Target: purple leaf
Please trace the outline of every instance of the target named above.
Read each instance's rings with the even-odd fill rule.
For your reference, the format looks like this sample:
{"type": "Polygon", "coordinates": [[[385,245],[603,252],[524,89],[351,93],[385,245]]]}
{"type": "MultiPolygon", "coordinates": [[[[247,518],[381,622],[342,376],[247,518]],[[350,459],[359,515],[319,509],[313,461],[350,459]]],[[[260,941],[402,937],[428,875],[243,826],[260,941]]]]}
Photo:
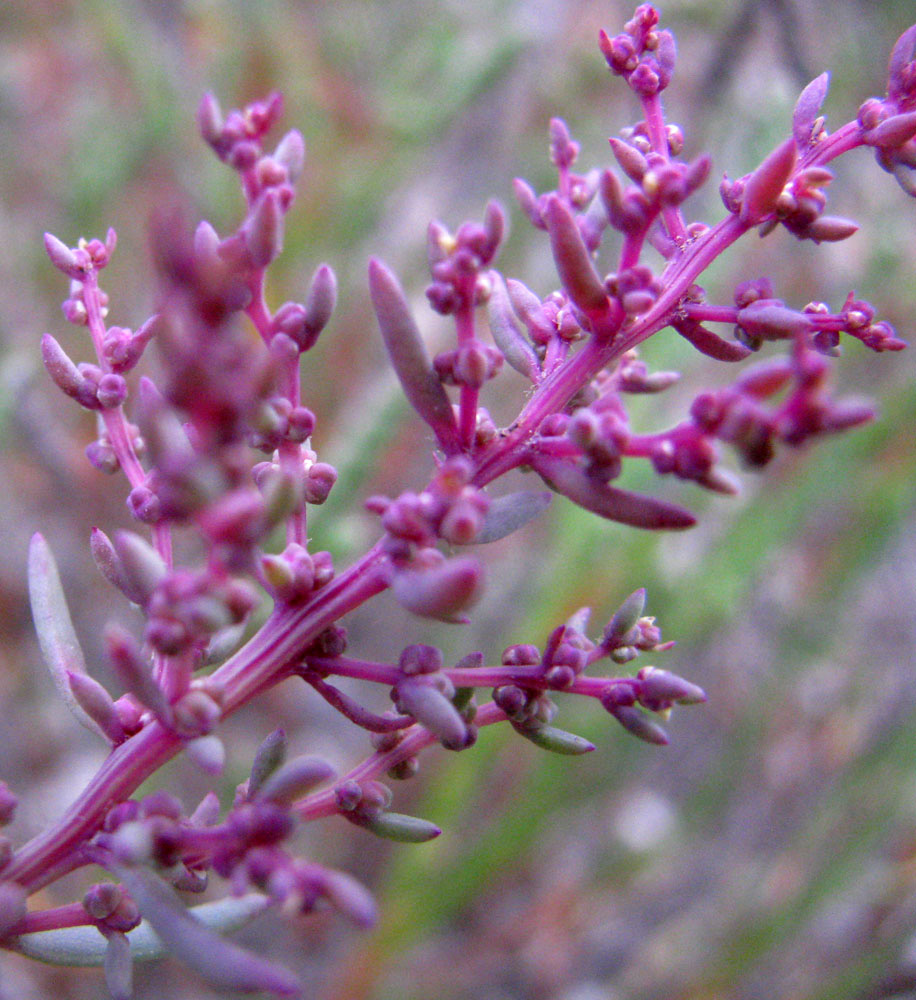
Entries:
{"type": "Polygon", "coordinates": [[[286,758],[288,743],[285,732],[282,728],[277,728],[262,741],[257,750],[253,761],[247,788],[249,798],[256,794],[265,781],[283,764],[286,758]]]}
{"type": "Polygon", "coordinates": [[[29,551],[28,575],[31,609],[40,647],[58,693],[77,720],[86,728],[100,736],[109,744],[109,738],[95,720],[88,715],[75,698],[71,686],[70,675],[86,675],[85,659],[74,630],[54,557],[44,538],[37,532],[32,538],[29,551]]]}
{"type": "Polygon", "coordinates": [[[595,268],[572,213],[560,199],[554,196],[548,199],[545,215],[554,258],[562,284],[574,304],[590,317],[603,315],[608,310],[608,294],[595,268]]]}
{"type": "Polygon", "coordinates": [[[563,755],[580,755],[593,751],[596,747],[585,738],[545,723],[544,725],[530,728],[515,727],[518,733],[540,748],[563,755]]]}
{"type": "Polygon", "coordinates": [[[744,188],[740,213],[740,220],[745,223],[755,224],[761,221],[775,209],[777,199],[791,177],[797,158],[797,149],[793,139],[788,139],[773,150],[749,176],[744,188]]]}
{"type": "Polygon", "coordinates": [[[690,512],[678,506],[656,498],[635,493],[611,486],[588,476],[584,469],[568,461],[543,455],[535,455],[529,463],[548,485],[580,506],[610,520],[641,528],[679,530],[695,525],[695,519],[690,512]]]}
{"type": "Polygon", "coordinates": [[[819,114],[820,110],[829,88],[829,74],[825,72],[809,83],[802,91],[796,103],[793,113],[792,121],[793,139],[799,150],[804,152],[811,138],[813,126],[819,114]]]}
{"type": "Polygon", "coordinates": [[[491,271],[492,290],[488,301],[488,314],[490,331],[494,341],[510,366],[535,384],[540,379],[540,365],[537,357],[529,343],[524,339],[518,327],[505,283],[499,272],[491,271]]]}
{"type": "Polygon", "coordinates": [[[324,759],[312,756],[299,756],[283,764],[264,781],[257,793],[258,798],[280,803],[291,803],[311,791],[318,785],[333,778],[335,774],[334,768],[324,759]]]}
{"type": "Polygon", "coordinates": [[[382,812],[365,821],[362,825],[377,836],[399,842],[410,843],[423,843],[438,837],[441,833],[441,829],[434,824],[421,818],[403,814],[388,812],[382,812]]]}
{"type": "Polygon", "coordinates": [[[195,918],[185,907],[170,886],[149,869],[114,866],[114,872],[127,888],[144,917],[152,927],[168,951],[198,973],[207,983],[219,989],[246,992],[268,991],[280,996],[300,996],[300,984],[290,972],[236,945],[226,941],[195,918]]]}
{"type": "Polygon", "coordinates": [[[451,558],[435,568],[417,570],[409,569],[396,572],[392,584],[392,592],[401,605],[415,614],[451,622],[460,622],[465,620],[461,613],[478,599],[483,589],[483,571],[478,561],[470,557],[451,558]]]}
{"type": "Polygon", "coordinates": [[[752,353],[749,348],[739,343],[726,341],[695,320],[688,317],[671,321],[672,327],[702,353],[717,360],[728,362],[736,362],[742,360],[752,353]]]}
{"type": "Polygon", "coordinates": [[[113,1000],[129,1000],[132,996],[133,965],[129,940],[125,934],[120,932],[111,932],[108,936],[104,962],[106,984],[113,1000]]]}
{"type": "Polygon", "coordinates": [[[451,404],[441,382],[434,371],[418,328],[412,316],[403,291],[396,277],[380,260],[373,258],[369,264],[370,293],[388,354],[399,380],[410,403],[425,422],[431,427],[444,450],[449,453],[459,450],[458,432],[451,404]]]}
{"type": "Polygon", "coordinates": [[[438,739],[447,749],[459,749],[465,746],[467,738],[467,728],[464,721],[451,701],[433,686],[420,680],[405,678],[396,685],[397,704],[400,711],[408,713],[438,739]]]}

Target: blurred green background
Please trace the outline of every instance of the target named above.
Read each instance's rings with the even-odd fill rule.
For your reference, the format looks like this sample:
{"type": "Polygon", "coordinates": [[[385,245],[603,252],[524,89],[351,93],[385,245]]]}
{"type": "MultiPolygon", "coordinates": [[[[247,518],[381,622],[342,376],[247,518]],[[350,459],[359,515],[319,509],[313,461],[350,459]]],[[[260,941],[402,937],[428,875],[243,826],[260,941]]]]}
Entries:
{"type": "MultiPolygon", "coordinates": [[[[698,528],[665,538],[602,523],[559,499],[535,526],[487,551],[492,589],[467,629],[410,624],[385,598],[351,623],[352,651],[391,656],[407,641],[437,642],[453,657],[480,647],[491,663],[509,642],[537,641],[580,605],[592,605],[596,632],[625,595],[641,585],[675,650],[657,662],[705,686],[710,704],[674,713],[669,749],[639,745],[594,705],[561,704],[560,722],[598,744],[586,759],[552,758],[507,733],[490,731],[465,755],[428,754],[417,779],[397,789],[397,807],[432,819],[446,830],[438,842],[418,847],[380,845],[367,834],[331,822],[303,835],[303,851],[357,873],[378,895],[382,916],[375,932],[359,935],[329,913],[292,923],[265,917],[240,937],[299,970],[320,1000],[721,1000],[825,1000],[916,995],[916,539],[914,509],[916,366],[913,353],[876,357],[852,343],[838,368],[843,391],[880,400],[876,424],[780,460],[762,476],[745,475],[740,499],[710,499],[686,484],[676,494],[701,514],[698,528]]],[[[306,369],[306,397],[320,417],[316,445],[342,478],[313,525],[313,538],[342,564],[374,538],[375,524],[359,508],[366,495],[424,483],[427,440],[399,400],[368,308],[364,267],[373,252],[396,267],[422,310],[425,224],[434,216],[454,227],[495,196],[512,209],[512,232],[501,265],[543,294],[553,288],[548,248],[512,205],[511,177],[523,175],[540,191],[553,185],[545,151],[547,119],[561,114],[583,145],[581,168],[608,163],[607,137],[635,119],[634,103],[597,54],[597,29],[618,30],[633,8],[616,0],[395,0],[391,2],[262,0],[9,0],[0,7],[0,442],[0,622],[0,776],[26,798],[13,832],[24,839],[51,819],[100,762],[96,745],[83,742],[39,669],[23,585],[29,534],[42,529],[58,555],[85,649],[105,680],[99,635],[105,620],[131,618],[98,578],[88,553],[88,527],[126,525],[122,486],[91,470],[81,455],[94,427],[54,392],[38,361],[38,337],[49,329],[82,361],[89,356],[57,309],[65,290],[40,247],[45,228],[69,242],[116,227],[121,244],[105,277],[113,323],[137,327],[154,306],[145,231],[154,208],[178,204],[228,234],[241,208],[234,178],[195,137],[194,108],[206,88],[230,108],[277,88],[286,94],[284,125],[304,131],[310,157],[269,292],[273,304],[302,295],[314,266],[327,259],[341,279],[341,305],[306,369]]],[[[828,129],[850,119],[863,98],[883,92],[887,51],[916,14],[913,2],[671,0],[661,11],[679,39],[680,64],[665,107],[686,132],[688,156],[711,150],[715,174],[742,175],[785,135],[796,95],[810,78],[829,68],[828,129]]],[[[781,233],[740,246],[706,276],[711,301],[727,301],[734,282],[766,273],[791,306],[822,298],[836,308],[853,288],[910,339],[916,334],[916,206],[861,150],[839,164],[829,210],[862,223],[854,240],[817,249],[781,233]]],[[[297,752],[323,753],[347,767],[369,748],[303,690],[284,686],[233,720],[224,802],[261,737],[282,722],[297,752]]],[[[677,389],[633,408],[636,427],[661,428],[680,418],[694,393],[731,375],[665,334],[645,349],[652,365],[686,372],[677,389]]],[[[99,973],[49,970],[8,955],[0,958],[0,998],[99,997],[99,973]]],[[[138,970],[137,997],[214,996],[170,961],[138,970]]],[[[496,415],[514,413],[523,387],[506,375],[484,399],[496,415]]],[[[206,784],[180,761],[164,777],[193,803],[206,784]]],[[[712,184],[691,203],[692,217],[715,221],[722,212],[712,184]]],[[[447,344],[448,324],[425,311],[422,323],[432,342],[447,344]]],[[[70,901],[78,882],[47,891],[43,905],[70,901]]],[[[629,483],[648,486],[652,477],[633,469],[629,483]]]]}

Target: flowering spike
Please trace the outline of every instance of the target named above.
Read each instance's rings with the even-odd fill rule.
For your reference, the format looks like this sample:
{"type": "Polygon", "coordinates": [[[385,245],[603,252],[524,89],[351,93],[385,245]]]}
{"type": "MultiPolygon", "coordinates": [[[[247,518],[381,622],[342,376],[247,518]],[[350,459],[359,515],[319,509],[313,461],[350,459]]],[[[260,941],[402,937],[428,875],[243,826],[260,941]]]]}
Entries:
{"type": "Polygon", "coordinates": [[[380,260],[373,258],[369,265],[370,293],[388,354],[406,395],[416,411],[433,430],[441,446],[449,453],[458,450],[458,432],[452,408],[441,382],[434,372],[420,334],[397,278],[380,260]]]}

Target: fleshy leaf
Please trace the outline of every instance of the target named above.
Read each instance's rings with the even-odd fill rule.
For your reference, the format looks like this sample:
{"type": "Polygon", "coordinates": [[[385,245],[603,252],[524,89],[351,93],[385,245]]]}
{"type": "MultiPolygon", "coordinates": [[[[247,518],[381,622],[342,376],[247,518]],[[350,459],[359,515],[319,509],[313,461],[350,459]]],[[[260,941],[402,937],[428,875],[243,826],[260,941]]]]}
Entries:
{"type": "Polygon", "coordinates": [[[563,755],[580,755],[593,751],[596,747],[585,738],[550,725],[545,724],[534,728],[529,728],[516,727],[516,731],[539,748],[563,755]]]}
{"type": "Polygon", "coordinates": [[[477,560],[470,557],[457,557],[447,560],[435,568],[416,570],[408,569],[395,573],[392,585],[392,593],[401,605],[414,614],[451,622],[465,621],[462,612],[476,602],[483,590],[483,570],[477,560]]]}
{"type": "Polygon", "coordinates": [[[28,575],[31,609],[40,647],[58,693],[74,716],[83,726],[99,736],[110,746],[110,741],[102,729],[81,707],[74,696],[68,674],[86,674],[85,658],[74,630],[54,557],[44,538],[37,532],[32,538],[29,551],[28,575]]]}
{"type": "Polygon", "coordinates": [[[820,110],[829,88],[829,74],[825,72],[810,82],[802,91],[796,103],[793,113],[792,122],[793,138],[799,150],[804,153],[810,140],[813,126],[819,114],[820,110]]]}
{"type": "Polygon", "coordinates": [[[422,843],[438,837],[441,833],[441,829],[434,824],[421,818],[399,813],[382,812],[365,823],[365,828],[381,838],[408,843],[422,843]]]}
{"type": "Polygon", "coordinates": [[[774,149],[750,175],[745,184],[740,212],[740,218],[742,222],[754,224],[761,221],[774,210],[778,198],[793,172],[797,158],[797,149],[793,139],[788,139],[774,149]]]}
{"type": "Polygon", "coordinates": [[[728,362],[736,362],[742,360],[752,353],[749,348],[739,343],[727,341],[714,333],[697,321],[687,317],[672,321],[671,326],[699,351],[704,354],[717,360],[728,362]]]}
{"type": "Polygon", "coordinates": [[[167,950],[195,971],[209,984],[219,989],[246,992],[268,991],[280,996],[300,996],[300,986],[295,976],[286,970],[224,939],[192,915],[169,885],[149,869],[116,866],[114,872],[123,883],[167,950]]]}
{"type": "MultiPolygon", "coordinates": [[[[53,965],[73,967],[97,967],[103,965],[106,951],[106,940],[93,926],[80,926],[20,935],[15,941],[15,949],[30,958],[53,965]]],[[[253,893],[240,897],[230,897],[197,906],[187,911],[196,922],[216,933],[223,934],[239,929],[269,906],[269,900],[263,895],[253,893]]],[[[166,947],[146,919],[139,926],[127,933],[133,961],[146,961],[160,958],[167,953],[166,947]]]]}
{"type": "Polygon", "coordinates": [[[467,727],[451,700],[430,684],[411,678],[404,678],[396,685],[397,704],[400,710],[409,714],[432,733],[447,749],[460,749],[466,745],[467,735],[467,727]]]}
{"type": "Polygon", "coordinates": [[[108,937],[104,961],[106,984],[113,1000],[130,1000],[132,993],[132,960],[130,943],[125,933],[113,932],[108,937]]]}
{"type": "Polygon", "coordinates": [[[888,71],[888,97],[896,103],[908,96],[907,81],[904,71],[916,54],[916,23],[901,34],[895,44],[889,60],[888,71]]]}
{"type": "Polygon", "coordinates": [[[571,212],[558,197],[551,197],[548,201],[545,214],[553,255],[561,281],[571,300],[589,317],[600,316],[607,312],[609,305],[607,292],[596,270],[571,212]]]}
{"type": "Polygon", "coordinates": [[[372,258],[369,265],[369,281],[371,297],[385,345],[396,374],[409,401],[420,416],[433,430],[441,446],[449,453],[459,450],[457,427],[450,401],[433,367],[400,285],[393,273],[378,259],[372,258]]]}
{"type": "Polygon", "coordinates": [[[484,544],[496,541],[508,536],[541,514],[550,504],[553,495],[546,491],[520,491],[493,499],[485,516],[483,525],[471,544],[484,544]]]}
{"type": "Polygon", "coordinates": [[[652,497],[621,489],[591,478],[579,467],[565,460],[537,454],[529,463],[548,485],[580,506],[610,520],[641,528],[678,530],[692,527],[696,520],[690,512],[674,504],[652,497]]]}
{"type": "Polygon", "coordinates": [[[285,732],[282,728],[278,728],[268,735],[258,747],[253,761],[248,784],[248,794],[249,798],[256,794],[263,784],[286,760],[288,744],[285,732]]]}
{"type": "Polygon", "coordinates": [[[504,280],[497,272],[491,271],[492,290],[488,301],[488,314],[490,330],[494,341],[510,366],[535,384],[540,379],[540,366],[536,355],[530,345],[523,337],[516,323],[513,309],[504,280]]]}
{"type": "Polygon", "coordinates": [[[640,588],[628,596],[616,611],[609,622],[604,632],[602,643],[605,647],[610,648],[624,639],[628,632],[636,626],[645,609],[646,593],[645,588],[640,588]]]}

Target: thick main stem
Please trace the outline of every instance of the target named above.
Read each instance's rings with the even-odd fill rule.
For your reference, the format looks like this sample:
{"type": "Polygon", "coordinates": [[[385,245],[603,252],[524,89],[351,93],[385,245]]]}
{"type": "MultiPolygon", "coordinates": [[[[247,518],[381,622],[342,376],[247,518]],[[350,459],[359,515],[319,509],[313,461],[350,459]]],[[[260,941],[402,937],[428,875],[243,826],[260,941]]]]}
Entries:
{"type": "MultiPolygon", "coordinates": [[[[210,683],[219,685],[223,692],[223,718],[244,705],[265,687],[279,679],[324,629],[386,587],[383,571],[384,555],[377,545],[361,559],[315,595],[314,599],[299,607],[278,607],[255,636],[211,676],[210,683]]],[[[23,846],[3,872],[3,880],[13,881],[32,893],[56,878],[60,861],[78,848],[99,829],[109,808],[129,797],[145,780],[181,750],[185,741],[157,721],[151,721],[144,729],[112,751],[92,780],[56,823],[23,846]]]]}

